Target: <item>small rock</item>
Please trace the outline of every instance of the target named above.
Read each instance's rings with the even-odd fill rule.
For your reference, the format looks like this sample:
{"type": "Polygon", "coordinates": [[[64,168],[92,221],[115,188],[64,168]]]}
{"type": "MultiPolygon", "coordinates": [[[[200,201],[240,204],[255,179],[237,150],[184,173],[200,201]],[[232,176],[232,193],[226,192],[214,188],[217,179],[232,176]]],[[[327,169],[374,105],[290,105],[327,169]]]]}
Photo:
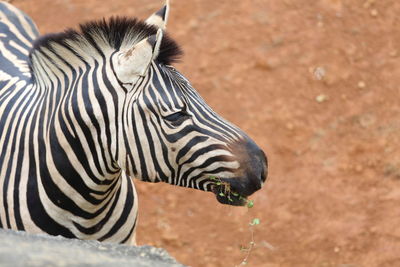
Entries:
{"type": "Polygon", "coordinates": [[[269,58],[256,61],[254,67],[259,69],[266,70],[272,70],[277,68],[282,64],[281,60],[277,57],[269,57],[269,58]]]}
{"type": "Polygon", "coordinates": [[[359,81],[357,84],[358,88],[362,89],[366,87],[366,85],[364,81],[359,81]]]}
{"type": "Polygon", "coordinates": [[[396,50],[392,50],[389,54],[389,56],[393,57],[397,57],[398,55],[398,51],[396,50]]]}
{"type": "Polygon", "coordinates": [[[199,24],[198,20],[194,19],[191,19],[188,23],[190,29],[193,30],[198,28],[199,24]]]}
{"type": "Polygon", "coordinates": [[[374,17],[378,16],[378,11],[376,9],[372,9],[370,12],[370,15],[374,17]]]}
{"type": "Polygon", "coordinates": [[[178,235],[170,232],[165,232],[162,236],[162,241],[166,244],[171,245],[176,247],[180,247],[182,244],[182,242],[180,240],[178,235]]]}
{"type": "Polygon", "coordinates": [[[329,98],[330,97],[324,94],[319,94],[321,95],[316,96],[315,100],[319,103],[322,103],[328,100],[329,98]]]}
{"type": "Polygon", "coordinates": [[[340,248],[339,247],[335,247],[334,250],[335,254],[336,253],[340,252],[340,248]]]}
{"type": "Polygon", "coordinates": [[[294,129],[294,125],[292,123],[288,122],[286,125],[286,128],[289,130],[293,130],[294,129]]]}
{"type": "Polygon", "coordinates": [[[316,67],[313,72],[314,77],[318,80],[322,80],[326,75],[326,71],[324,67],[316,67]]]}

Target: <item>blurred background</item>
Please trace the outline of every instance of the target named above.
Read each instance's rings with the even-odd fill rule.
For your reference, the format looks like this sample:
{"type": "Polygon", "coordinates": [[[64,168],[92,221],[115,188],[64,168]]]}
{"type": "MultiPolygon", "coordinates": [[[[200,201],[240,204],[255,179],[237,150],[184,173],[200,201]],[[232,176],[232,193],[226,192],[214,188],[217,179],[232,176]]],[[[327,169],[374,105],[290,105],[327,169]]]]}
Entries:
{"type": "MultiPolygon", "coordinates": [[[[376,1],[372,0],[251,0],[172,0],[168,31],[184,49],[185,56],[175,67],[186,76],[214,110],[243,129],[264,149],[269,159],[269,179],[264,188],[252,196],[255,205],[252,209],[223,206],[216,201],[213,194],[162,184],[137,183],[140,201],[140,218],[137,236],[139,245],[148,244],[165,248],[183,264],[194,266],[238,266],[247,255],[240,246],[248,246],[251,239],[250,221],[258,217],[261,223],[253,228],[255,245],[248,259],[248,266],[400,266],[400,2],[395,0],[376,1]]],[[[162,0],[13,0],[12,3],[23,10],[33,18],[42,33],[61,31],[66,27],[74,27],[80,22],[115,15],[135,16],[144,19],[162,6],[162,0]]]]}

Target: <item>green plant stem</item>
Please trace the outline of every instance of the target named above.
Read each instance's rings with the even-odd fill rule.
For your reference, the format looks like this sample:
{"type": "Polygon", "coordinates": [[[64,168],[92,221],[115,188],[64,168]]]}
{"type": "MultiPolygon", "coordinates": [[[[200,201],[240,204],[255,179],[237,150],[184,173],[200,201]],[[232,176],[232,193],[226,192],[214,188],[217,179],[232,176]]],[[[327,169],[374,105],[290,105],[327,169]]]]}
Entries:
{"type": "MultiPolygon", "coordinates": [[[[255,245],[254,238],[254,225],[250,224],[249,225],[249,229],[251,233],[251,241],[249,242],[249,246],[250,247],[246,248],[246,255],[245,257],[240,264],[240,266],[246,265],[248,263],[248,259],[250,256],[252,251],[256,244],[255,245]]],[[[237,267],[238,267],[238,265],[234,266],[237,267]]]]}

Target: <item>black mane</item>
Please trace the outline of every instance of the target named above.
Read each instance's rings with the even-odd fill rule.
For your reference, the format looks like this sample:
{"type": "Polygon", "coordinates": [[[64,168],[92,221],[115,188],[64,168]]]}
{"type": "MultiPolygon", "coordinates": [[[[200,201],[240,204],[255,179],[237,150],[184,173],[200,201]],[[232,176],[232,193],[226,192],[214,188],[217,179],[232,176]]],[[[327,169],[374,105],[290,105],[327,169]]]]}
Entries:
{"type": "MultiPolygon", "coordinates": [[[[57,43],[68,47],[67,41],[79,41],[84,39],[90,43],[94,48],[98,48],[98,45],[93,37],[96,36],[103,36],[108,43],[109,46],[117,50],[118,50],[123,42],[132,39],[136,40],[136,43],[147,37],[157,33],[157,28],[142,21],[135,18],[119,17],[112,17],[109,19],[103,19],[95,21],[90,21],[79,25],[79,30],[68,29],[60,33],[49,34],[39,37],[34,43],[31,53],[44,47],[51,49],[51,43],[57,43]]],[[[179,60],[183,52],[179,46],[168,34],[164,32],[157,61],[164,64],[169,65],[179,60]]]]}

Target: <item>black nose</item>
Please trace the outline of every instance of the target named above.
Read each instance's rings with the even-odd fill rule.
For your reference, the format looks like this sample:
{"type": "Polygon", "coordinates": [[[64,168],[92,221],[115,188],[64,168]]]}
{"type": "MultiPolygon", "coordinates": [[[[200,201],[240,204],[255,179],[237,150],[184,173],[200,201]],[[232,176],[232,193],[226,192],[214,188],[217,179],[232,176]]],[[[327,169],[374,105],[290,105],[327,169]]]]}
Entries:
{"type": "Polygon", "coordinates": [[[249,165],[250,169],[248,169],[250,176],[256,177],[261,183],[261,185],[265,182],[268,174],[268,163],[267,158],[264,152],[251,140],[247,142],[246,146],[248,154],[249,160],[249,165]]]}
{"type": "Polygon", "coordinates": [[[240,166],[236,173],[238,179],[229,179],[229,182],[232,188],[243,196],[248,196],[252,194],[257,190],[261,189],[267,177],[268,170],[267,158],[265,154],[251,139],[247,137],[236,143],[232,147],[232,152],[236,156],[240,166]]]}

